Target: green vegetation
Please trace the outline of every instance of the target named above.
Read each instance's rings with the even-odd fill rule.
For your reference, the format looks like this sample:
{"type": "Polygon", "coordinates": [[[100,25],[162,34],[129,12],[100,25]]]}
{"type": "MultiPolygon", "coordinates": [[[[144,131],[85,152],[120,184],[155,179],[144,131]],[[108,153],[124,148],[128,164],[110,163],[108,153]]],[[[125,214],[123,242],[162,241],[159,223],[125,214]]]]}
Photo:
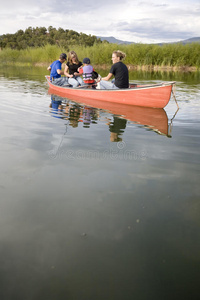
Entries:
{"type": "Polygon", "coordinates": [[[71,30],[65,30],[61,28],[57,29],[49,25],[48,30],[44,27],[38,27],[34,28],[30,27],[25,30],[19,30],[14,34],[5,34],[0,37],[0,48],[2,49],[9,48],[15,50],[19,50],[26,49],[30,47],[42,47],[48,44],[66,48],[67,49],[69,45],[77,44],[83,46],[91,46],[95,43],[101,43],[101,40],[94,36],[88,35],[71,30]]]}
{"type": "Polygon", "coordinates": [[[153,67],[157,66],[164,67],[193,67],[199,70],[200,66],[200,44],[196,43],[186,44],[184,45],[180,43],[176,44],[165,44],[161,45],[149,44],[139,44],[121,45],[111,44],[107,42],[102,42],[94,36],[87,35],[70,30],[56,29],[49,27],[48,31],[44,28],[38,28],[34,29],[28,28],[25,32],[19,31],[14,35],[18,45],[16,48],[9,38],[5,44],[6,35],[0,37],[0,43],[1,47],[0,56],[0,62],[2,65],[6,65],[10,64],[30,66],[35,65],[47,65],[59,57],[60,53],[63,52],[68,53],[68,51],[72,50],[76,51],[80,60],[81,60],[85,57],[90,57],[92,64],[96,66],[107,66],[111,65],[111,56],[113,51],[118,49],[126,53],[125,63],[130,66],[148,66],[153,67]],[[27,37],[29,33],[29,40],[27,37]]]}

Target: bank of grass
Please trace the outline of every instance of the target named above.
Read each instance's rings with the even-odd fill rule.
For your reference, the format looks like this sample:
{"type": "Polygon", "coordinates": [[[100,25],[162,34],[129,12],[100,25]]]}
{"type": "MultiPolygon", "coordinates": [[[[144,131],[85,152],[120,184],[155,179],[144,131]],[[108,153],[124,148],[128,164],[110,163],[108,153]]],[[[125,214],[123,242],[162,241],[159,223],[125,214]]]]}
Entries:
{"type": "Polygon", "coordinates": [[[103,43],[101,44],[96,44],[91,47],[85,47],[77,45],[69,46],[67,50],[54,45],[46,45],[45,47],[35,48],[30,48],[23,50],[18,50],[4,49],[0,51],[0,61],[1,65],[37,66],[48,66],[53,61],[57,59],[62,52],[68,53],[69,50],[73,50],[77,53],[80,60],[81,60],[85,57],[89,57],[93,65],[103,68],[107,68],[112,64],[111,59],[112,52],[118,49],[126,53],[126,58],[124,62],[128,65],[130,69],[140,69],[149,70],[162,68],[166,70],[170,69],[177,70],[175,69],[192,70],[199,70],[200,66],[200,44],[194,43],[185,45],[179,44],[165,44],[161,46],[157,45],[147,44],[116,45],[116,44],[103,43]]]}

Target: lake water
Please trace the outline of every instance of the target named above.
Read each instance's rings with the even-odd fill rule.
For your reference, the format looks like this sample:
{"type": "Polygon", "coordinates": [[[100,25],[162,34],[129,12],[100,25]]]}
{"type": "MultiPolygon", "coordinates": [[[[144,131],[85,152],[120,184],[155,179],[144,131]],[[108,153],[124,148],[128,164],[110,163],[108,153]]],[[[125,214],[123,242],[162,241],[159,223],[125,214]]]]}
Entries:
{"type": "Polygon", "coordinates": [[[42,68],[24,69],[7,68],[0,70],[0,120],[1,142],[0,154],[1,160],[0,195],[0,300],[112,300],[126,300],[137,299],[142,300],[199,299],[200,251],[200,73],[131,73],[132,80],[144,83],[156,82],[166,80],[177,80],[176,97],[179,109],[172,97],[165,110],[159,110],[115,108],[111,110],[94,108],[48,93],[48,88],[44,78],[45,72],[42,68]]]}

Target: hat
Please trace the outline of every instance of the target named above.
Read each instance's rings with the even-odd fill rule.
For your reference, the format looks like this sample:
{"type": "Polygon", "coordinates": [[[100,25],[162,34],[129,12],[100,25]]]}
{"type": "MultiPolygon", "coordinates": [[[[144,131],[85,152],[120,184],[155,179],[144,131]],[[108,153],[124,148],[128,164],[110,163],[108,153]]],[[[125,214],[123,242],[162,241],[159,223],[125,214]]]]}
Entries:
{"type": "Polygon", "coordinates": [[[60,57],[61,59],[65,59],[66,60],[67,59],[67,55],[65,53],[61,53],[60,57]]]}
{"type": "Polygon", "coordinates": [[[83,63],[86,64],[90,64],[90,59],[86,57],[86,58],[83,59],[83,63]]]}

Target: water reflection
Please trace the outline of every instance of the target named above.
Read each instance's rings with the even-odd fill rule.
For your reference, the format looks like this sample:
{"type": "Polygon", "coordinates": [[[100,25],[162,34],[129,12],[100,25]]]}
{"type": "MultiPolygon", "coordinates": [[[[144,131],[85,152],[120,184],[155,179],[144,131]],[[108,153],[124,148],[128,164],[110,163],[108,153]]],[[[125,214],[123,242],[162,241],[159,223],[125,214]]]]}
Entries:
{"type": "Polygon", "coordinates": [[[78,127],[79,123],[82,123],[84,128],[89,128],[91,123],[96,123],[97,125],[97,121],[99,116],[99,112],[97,108],[94,108],[86,106],[81,106],[80,104],[76,103],[72,103],[71,101],[67,101],[63,98],[52,94],[51,97],[51,102],[49,106],[51,110],[50,111],[53,116],[54,117],[69,120],[68,124],[74,128],[78,127]]]}
{"type": "MultiPolygon", "coordinates": [[[[176,81],[183,82],[189,84],[199,84],[200,80],[200,71],[190,72],[175,71],[165,70],[153,70],[155,71],[150,70],[144,71],[146,70],[130,70],[129,73],[130,80],[139,81],[159,80],[160,81],[176,81]]],[[[23,67],[11,65],[12,66],[6,66],[6,69],[4,66],[0,66],[0,73],[3,73],[4,77],[9,79],[13,77],[18,78],[31,80],[36,79],[40,81],[44,81],[44,77],[46,74],[46,67],[38,67],[34,66],[27,67],[23,67]]],[[[109,72],[109,68],[104,70],[105,69],[100,69],[96,68],[97,72],[101,74],[102,77],[106,76],[109,72]]]]}
{"type": "Polygon", "coordinates": [[[164,132],[169,134],[167,126],[174,113],[175,104],[172,100],[166,109],[167,115],[164,110],[119,106],[104,107],[99,104],[93,109],[94,104],[73,102],[60,97],[62,108],[48,108],[52,101],[51,95],[46,95],[47,87],[39,83],[36,89],[35,81],[29,82],[2,79],[0,83],[1,91],[1,149],[0,220],[1,224],[0,247],[1,252],[0,291],[0,299],[64,300],[141,299],[139,300],[197,299],[199,295],[198,287],[200,252],[199,234],[200,230],[200,203],[199,199],[200,191],[198,177],[200,169],[199,142],[200,125],[199,121],[200,95],[196,88],[194,93],[191,88],[178,85],[177,93],[180,110],[174,120],[173,139],[166,138],[164,132]],[[123,143],[109,143],[111,133],[109,126],[121,128],[118,137],[123,139],[123,143]],[[121,126],[114,126],[122,120],[121,126]]]}
{"type": "Polygon", "coordinates": [[[54,95],[51,95],[51,102],[49,106],[51,108],[52,108],[53,111],[62,111],[63,108],[62,103],[62,98],[54,95]]]}
{"type": "Polygon", "coordinates": [[[113,121],[108,123],[109,127],[110,135],[110,141],[113,142],[117,142],[122,141],[122,135],[126,127],[127,121],[126,119],[123,119],[116,116],[113,116],[113,121]]]}
{"type": "Polygon", "coordinates": [[[81,109],[80,105],[74,104],[73,104],[70,106],[67,102],[65,109],[65,113],[66,119],[70,120],[69,121],[69,125],[73,127],[74,128],[78,127],[79,122],[81,114],[81,109]]]}
{"type": "MultiPolygon", "coordinates": [[[[173,119],[169,120],[166,112],[164,109],[157,109],[145,107],[129,106],[121,104],[117,104],[90,100],[84,99],[84,103],[73,102],[67,98],[62,97],[54,94],[49,94],[51,95],[50,112],[54,117],[63,119],[68,120],[68,125],[75,128],[82,124],[83,128],[90,128],[91,124],[96,124],[101,121],[102,123],[102,118],[105,113],[109,113],[109,116],[104,117],[104,122],[109,127],[107,127],[110,132],[110,142],[117,142],[122,141],[123,135],[127,126],[127,122],[136,124],[141,127],[155,132],[159,134],[167,137],[171,137],[172,125],[172,121],[177,113],[177,110],[172,118],[173,119]]],[[[48,91],[51,93],[51,90],[48,91]]]]}
{"type": "Polygon", "coordinates": [[[91,123],[96,124],[97,124],[97,121],[99,117],[99,110],[95,108],[85,106],[83,109],[83,114],[82,112],[83,118],[83,127],[88,128],[89,128],[91,123]]]}

